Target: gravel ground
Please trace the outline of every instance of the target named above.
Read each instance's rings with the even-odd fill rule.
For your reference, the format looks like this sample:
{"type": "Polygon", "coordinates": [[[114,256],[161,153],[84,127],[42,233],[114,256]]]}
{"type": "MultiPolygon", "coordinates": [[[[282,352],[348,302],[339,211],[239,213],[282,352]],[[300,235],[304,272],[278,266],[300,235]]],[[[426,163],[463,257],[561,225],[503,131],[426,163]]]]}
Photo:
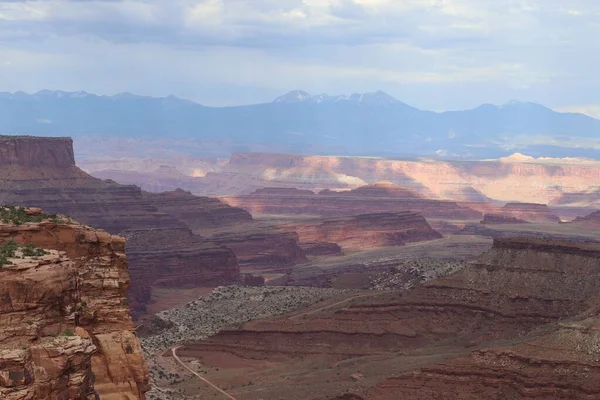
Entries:
{"type": "Polygon", "coordinates": [[[460,270],[466,266],[467,262],[448,259],[421,258],[417,259],[410,259],[401,261],[394,267],[388,271],[377,274],[371,281],[371,289],[376,290],[407,290],[421,283],[454,273],[460,270]]]}
{"type": "MultiPolygon", "coordinates": [[[[156,315],[153,323],[157,328],[141,336],[140,340],[148,361],[153,389],[146,395],[149,400],[170,400],[187,398],[179,392],[165,387],[169,380],[164,378],[169,372],[165,367],[165,359],[160,355],[168,349],[180,343],[191,340],[200,340],[216,334],[223,329],[238,327],[251,320],[264,319],[281,315],[305,308],[317,302],[353,291],[322,288],[300,287],[254,287],[228,286],[217,288],[208,296],[195,300],[182,307],[161,312],[156,315]]],[[[174,378],[171,374],[170,379],[187,379],[190,375],[184,373],[174,378]]]]}

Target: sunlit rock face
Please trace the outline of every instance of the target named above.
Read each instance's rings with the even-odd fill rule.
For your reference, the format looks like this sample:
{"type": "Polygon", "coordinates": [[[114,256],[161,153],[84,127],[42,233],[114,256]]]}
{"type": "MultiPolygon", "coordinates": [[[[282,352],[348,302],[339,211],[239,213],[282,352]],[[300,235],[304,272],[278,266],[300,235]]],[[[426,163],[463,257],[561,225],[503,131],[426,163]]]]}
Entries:
{"type": "Polygon", "coordinates": [[[10,399],[52,400],[65,399],[108,399],[121,400],[144,399],[144,394],[149,388],[148,371],[130,314],[126,294],[130,280],[125,253],[125,239],[82,225],[67,217],[43,214],[39,209],[29,209],[24,221],[4,221],[0,223],[0,245],[5,252],[11,245],[15,249],[2,260],[3,264],[0,268],[0,373],[0,397],[10,399]]]}

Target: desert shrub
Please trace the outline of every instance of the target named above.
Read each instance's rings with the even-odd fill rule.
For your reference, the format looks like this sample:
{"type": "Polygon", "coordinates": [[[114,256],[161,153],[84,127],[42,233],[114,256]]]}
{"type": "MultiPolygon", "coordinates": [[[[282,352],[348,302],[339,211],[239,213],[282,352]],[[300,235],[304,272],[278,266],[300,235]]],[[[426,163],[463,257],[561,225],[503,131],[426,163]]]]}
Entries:
{"type": "Polygon", "coordinates": [[[7,259],[14,257],[17,250],[19,246],[13,240],[0,244],[0,266],[9,265],[13,264],[7,259]]]}
{"type": "Polygon", "coordinates": [[[32,244],[28,244],[24,246],[21,248],[23,256],[29,257],[33,257],[42,256],[48,254],[48,252],[40,248],[39,248],[32,244]]]}

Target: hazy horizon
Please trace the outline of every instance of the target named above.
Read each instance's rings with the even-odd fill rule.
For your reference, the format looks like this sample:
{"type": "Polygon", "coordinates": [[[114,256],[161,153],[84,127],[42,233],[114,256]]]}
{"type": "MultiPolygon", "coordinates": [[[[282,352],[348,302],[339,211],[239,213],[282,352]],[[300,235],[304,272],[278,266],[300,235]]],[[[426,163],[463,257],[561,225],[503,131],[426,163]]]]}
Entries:
{"type": "Polygon", "coordinates": [[[402,101],[421,109],[441,111],[470,109],[485,103],[502,104],[514,99],[539,103],[560,111],[575,111],[598,117],[600,108],[595,95],[600,89],[600,81],[594,67],[600,52],[595,36],[600,4],[587,0],[569,2],[529,0],[412,0],[400,2],[388,0],[258,0],[251,2],[216,0],[178,0],[166,3],[153,0],[42,1],[0,0],[0,91],[83,90],[101,95],[127,92],[158,97],[173,95],[211,106],[238,105],[268,102],[289,90],[301,89],[311,93],[345,94],[370,92],[379,88],[402,101]]]}

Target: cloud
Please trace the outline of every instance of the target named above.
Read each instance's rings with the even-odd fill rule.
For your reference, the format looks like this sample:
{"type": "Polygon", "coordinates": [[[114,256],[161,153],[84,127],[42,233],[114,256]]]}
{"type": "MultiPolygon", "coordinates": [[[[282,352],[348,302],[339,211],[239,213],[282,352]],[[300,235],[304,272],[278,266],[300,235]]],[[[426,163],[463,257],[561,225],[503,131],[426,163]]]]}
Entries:
{"type": "Polygon", "coordinates": [[[503,102],[514,97],[559,106],[593,103],[593,94],[600,89],[600,82],[595,67],[600,61],[599,45],[595,39],[600,15],[600,2],[593,0],[571,0],[567,6],[562,0],[198,0],[0,0],[0,90],[15,89],[32,90],[46,88],[144,92],[148,94],[179,94],[211,104],[266,100],[281,91],[299,87],[314,92],[334,92],[369,91],[380,88],[422,108],[439,109],[471,107],[483,102],[503,102]]]}
{"type": "Polygon", "coordinates": [[[579,113],[588,115],[595,118],[600,119],[600,104],[589,104],[587,105],[580,105],[562,106],[555,108],[559,111],[564,112],[579,113]]]}

